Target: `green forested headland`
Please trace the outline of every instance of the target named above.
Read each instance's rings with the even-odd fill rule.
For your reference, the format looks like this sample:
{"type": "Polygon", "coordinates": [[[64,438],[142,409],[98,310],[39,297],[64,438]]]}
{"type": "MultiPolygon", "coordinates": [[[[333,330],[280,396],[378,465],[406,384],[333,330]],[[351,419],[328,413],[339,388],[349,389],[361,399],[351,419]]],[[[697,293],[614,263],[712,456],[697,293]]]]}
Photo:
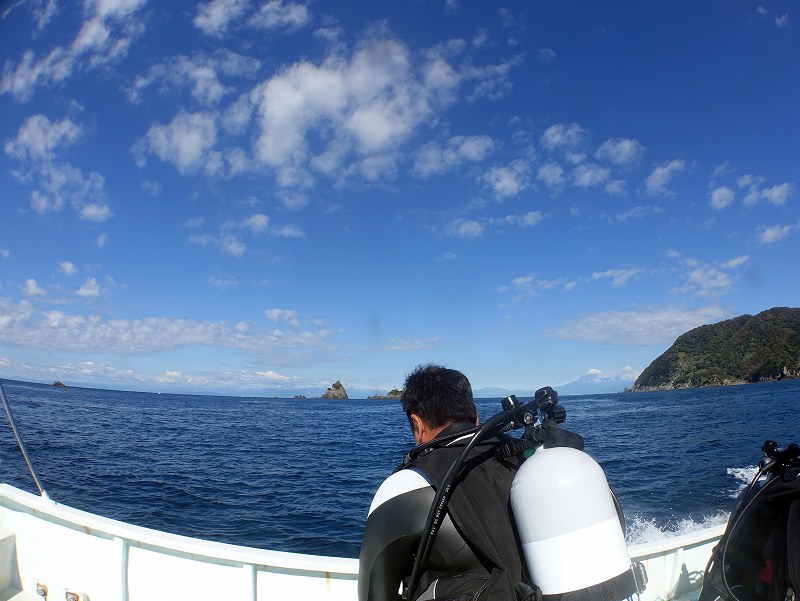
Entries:
{"type": "Polygon", "coordinates": [[[755,315],[744,315],[717,323],[698,327],[678,337],[673,345],[646,368],[637,379],[631,390],[638,391],[704,387],[800,378],[800,308],[775,307],[755,315]]]}

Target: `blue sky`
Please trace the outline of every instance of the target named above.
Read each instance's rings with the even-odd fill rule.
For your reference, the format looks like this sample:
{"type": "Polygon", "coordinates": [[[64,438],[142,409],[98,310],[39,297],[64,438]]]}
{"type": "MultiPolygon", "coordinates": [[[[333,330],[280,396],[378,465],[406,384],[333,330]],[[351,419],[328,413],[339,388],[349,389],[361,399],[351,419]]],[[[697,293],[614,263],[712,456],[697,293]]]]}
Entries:
{"type": "Polygon", "coordinates": [[[469,2],[454,0],[337,3],[240,0],[156,3],[145,0],[32,0],[0,4],[0,195],[0,377],[124,389],[264,394],[319,393],[337,379],[354,393],[398,387],[416,363],[435,361],[465,371],[475,386],[524,390],[569,382],[590,371],[631,378],[690,328],[777,306],[798,306],[800,119],[800,10],[794,2],[469,2]]]}

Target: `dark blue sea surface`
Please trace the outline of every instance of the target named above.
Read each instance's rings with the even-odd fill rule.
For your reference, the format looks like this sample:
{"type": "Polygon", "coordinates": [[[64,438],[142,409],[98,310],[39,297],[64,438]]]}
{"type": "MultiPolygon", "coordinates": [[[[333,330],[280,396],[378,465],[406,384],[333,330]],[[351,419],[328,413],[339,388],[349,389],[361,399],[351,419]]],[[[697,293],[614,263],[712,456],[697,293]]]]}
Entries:
{"type": "MultiPolygon", "coordinates": [[[[195,537],[274,550],[352,557],[358,554],[367,509],[374,491],[414,443],[398,401],[247,398],[142,393],[76,388],[4,381],[4,387],[33,463],[50,497],[60,503],[134,524],[195,537]]],[[[800,443],[800,380],[720,388],[649,393],[566,396],[560,400],[569,413],[564,427],[584,435],[587,451],[602,464],[625,512],[632,543],[723,521],[746,477],[762,457],[760,449],[765,439],[800,443]]],[[[0,423],[0,475],[3,481],[32,492],[36,491],[8,424],[0,423]]],[[[500,410],[499,399],[482,399],[477,402],[482,421],[500,410]]]]}

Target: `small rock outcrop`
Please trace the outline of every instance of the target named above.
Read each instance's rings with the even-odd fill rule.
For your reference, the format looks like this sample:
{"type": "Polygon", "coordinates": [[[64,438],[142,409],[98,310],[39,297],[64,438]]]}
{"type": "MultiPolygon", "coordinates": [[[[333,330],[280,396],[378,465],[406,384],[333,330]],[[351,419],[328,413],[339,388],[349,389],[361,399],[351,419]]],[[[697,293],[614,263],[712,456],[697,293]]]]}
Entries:
{"type": "Polygon", "coordinates": [[[402,397],[403,391],[396,388],[394,388],[385,395],[377,395],[369,396],[368,399],[398,399],[402,397]]]}
{"type": "Polygon", "coordinates": [[[347,393],[344,387],[338,379],[334,384],[325,391],[321,398],[330,399],[348,399],[347,393]]]}
{"type": "Polygon", "coordinates": [[[54,387],[66,387],[66,385],[61,382],[62,381],[57,380],[51,385],[54,387]]]}

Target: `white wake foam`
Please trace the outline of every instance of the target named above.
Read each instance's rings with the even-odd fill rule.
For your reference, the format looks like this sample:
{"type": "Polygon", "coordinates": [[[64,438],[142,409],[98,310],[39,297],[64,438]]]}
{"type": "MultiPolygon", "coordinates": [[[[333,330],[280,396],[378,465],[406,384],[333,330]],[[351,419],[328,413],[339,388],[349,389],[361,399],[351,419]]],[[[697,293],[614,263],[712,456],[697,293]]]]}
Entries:
{"type": "Polygon", "coordinates": [[[698,531],[728,522],[729,513],[722,511],[714,515],[706,516],[699,522],[689,518],[663,524],[657,523],[655,519],[647,519],[637,515],[627,521],[627,530],[626,541],[629,545],[654,542],[698,531]]]}

